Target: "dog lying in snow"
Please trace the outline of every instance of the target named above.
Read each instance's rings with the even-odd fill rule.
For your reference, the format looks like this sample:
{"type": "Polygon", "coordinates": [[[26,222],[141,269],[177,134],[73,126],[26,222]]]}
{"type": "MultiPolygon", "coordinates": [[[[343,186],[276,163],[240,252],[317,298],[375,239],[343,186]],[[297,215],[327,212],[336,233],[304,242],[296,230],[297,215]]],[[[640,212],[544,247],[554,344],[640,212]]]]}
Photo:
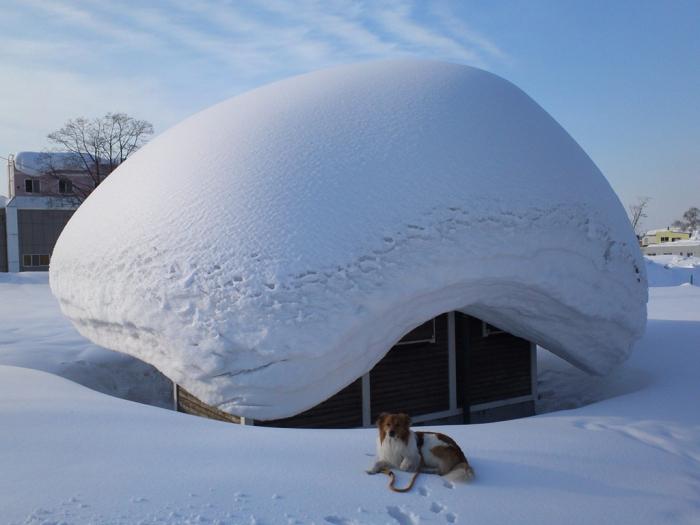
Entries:
{"type": "Polygon", "coordinates": [[[379,435],[377,439],[377,455],[375,465],[366,473],[375,474],[394,467],[404,471],[414,472],[420,467],[421,472],[439,474],[451,481],[467,481],[473,479],[474,472],[464,454],[456,442],[451,438],[441,433],[412,431],[410,427],[411,421],[408,415],[382,413],[377,420],[379,435]],[[421,455],[424,460],[421,467],[421,455]]]}

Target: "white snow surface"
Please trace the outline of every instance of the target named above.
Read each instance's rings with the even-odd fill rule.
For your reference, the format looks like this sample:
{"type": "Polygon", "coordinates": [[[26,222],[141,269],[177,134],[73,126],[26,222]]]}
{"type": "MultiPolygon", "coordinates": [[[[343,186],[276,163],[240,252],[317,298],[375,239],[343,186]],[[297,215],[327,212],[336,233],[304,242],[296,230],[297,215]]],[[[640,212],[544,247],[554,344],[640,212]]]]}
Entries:
{"type": "MultiPolygon", "coordinates": [[[[240,426],[204,419],[108,397],[46,372],[0,365],[0,522],[11,525],[88,524],[113,525],[150,524],[347,524],[582,524],[646,525],[667,523],[697,525],[700,514],[700,382],[700,287],[685,286],[650,289],[648,329],[628,361],[607,378],[590,376],[544,351],[540,357],[540,393],[551,393],[546,403],[593,402],[586,407],[501,423],[436,427],[458,441],[476,470],[476,480],[468,485],[450,485],[438,476],[421,474],[412,493],[396,494],[387,491],[385,476],[367,476],[363,471],[372,464],[376,432],[372,429],[344,430],[298,430],[240,426]]],[[[0,292],[16,304],[17,317],[0,316],[0,335],[24,333],[23,324],[31,324],[46,336],[32,342],[48,358],[52,352],[69,356],[61,319],[44,282],[0,283],[0,292]],[[44,289],[40,299],[21,300],[21,293],[35,294],[36,288],[44,289]]],[[[399,472],[399,483],[405,484],[410,476],[399,472]]]]}
{"type": "Polygon", "coordinates": [[[340,67],[291,78],[245,93],[197,114],[159,136],[120,166],[75,213],[56,245],[50,270],[51,289],[80,332],[101,346],[127,353],[152,364],[205,402],[232,413],[259,419],[286,417],[316,405],[371,369],[400,337],[414,327],[443,312],[457,309],[532,340],[587,371],[605,372],[624,360],[644,330],[647,289],[644,263],[623,208],[602,174],[577,144],[544,110],[510,82],[475,68],[432,61],[401,60],[340,67]]]}
{"type": "Polygon", "coordinates": [[[675,255],[659,255],[655,256],[645,256],[646,269],[649,286],[657,287],[668,286],[676,286],[688,283],[700,284],[700,257],[691,257],[675,255]]]}

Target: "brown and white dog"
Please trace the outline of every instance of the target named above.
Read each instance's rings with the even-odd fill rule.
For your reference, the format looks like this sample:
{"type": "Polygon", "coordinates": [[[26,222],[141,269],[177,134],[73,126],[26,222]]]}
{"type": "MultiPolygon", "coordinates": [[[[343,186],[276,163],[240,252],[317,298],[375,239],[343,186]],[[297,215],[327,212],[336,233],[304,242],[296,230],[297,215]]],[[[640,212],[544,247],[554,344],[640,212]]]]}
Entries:
{"type": "Polygon", "coordinates": [[[407,414],[394,414],[382,413],[377,420],[379,435],[377,439],[377,455],[375,464],[367,473],[375,474],[389,468],[397,468],[404,471],[416,471],[419,467],[422,454],[423,460],[422,472],[439,474],[451,481],[467,481],[473,479],[474,472],[461,449],[453,439],[443,434],[434,432],[417,432],[410,429],[411,420],[407,414]]]}

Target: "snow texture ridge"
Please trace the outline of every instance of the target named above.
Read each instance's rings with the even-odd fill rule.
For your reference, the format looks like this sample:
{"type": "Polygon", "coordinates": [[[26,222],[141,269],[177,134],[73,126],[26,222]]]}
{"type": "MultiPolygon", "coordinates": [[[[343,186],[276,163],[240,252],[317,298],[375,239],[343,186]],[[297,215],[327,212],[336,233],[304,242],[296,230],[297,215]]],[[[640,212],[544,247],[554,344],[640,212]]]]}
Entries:
{"type": "Polygon", "coordinates": [[[56,245],[50,270],[51,290],[79,331],[98,344],[145,360],[204,401],[231,413],[259,419],[283,418],[314,406],[370,370],[405,332],[443,312],[457,309],[536,342],[585,370],[603,374],[625,358],[645,327],[647,290],[645,265],[621,204],[603,176],[574,140],[542,109],[515,86],[493,75],[471,67],[430,61],[400,60],[338,67],[277,82],[233,98],[193,116],[159,136],[117,169],[75,213],[56,245]]]}

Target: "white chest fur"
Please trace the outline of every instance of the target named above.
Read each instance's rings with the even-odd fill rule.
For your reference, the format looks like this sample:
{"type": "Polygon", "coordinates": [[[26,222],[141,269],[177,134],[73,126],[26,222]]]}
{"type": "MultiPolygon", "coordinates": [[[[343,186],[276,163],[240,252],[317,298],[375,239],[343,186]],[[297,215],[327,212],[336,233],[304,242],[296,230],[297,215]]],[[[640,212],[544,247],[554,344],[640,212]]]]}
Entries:
{"type": "Polygon", "coordinates": [[[377,458],[390,464],[395,467],[400,468],[405,459],[411,464],[417,466],[420,459],[415,439],[415,435],[411,432],[407,443],[397,438],[386,436],[383,441],[377,438],[377,458]]]}

